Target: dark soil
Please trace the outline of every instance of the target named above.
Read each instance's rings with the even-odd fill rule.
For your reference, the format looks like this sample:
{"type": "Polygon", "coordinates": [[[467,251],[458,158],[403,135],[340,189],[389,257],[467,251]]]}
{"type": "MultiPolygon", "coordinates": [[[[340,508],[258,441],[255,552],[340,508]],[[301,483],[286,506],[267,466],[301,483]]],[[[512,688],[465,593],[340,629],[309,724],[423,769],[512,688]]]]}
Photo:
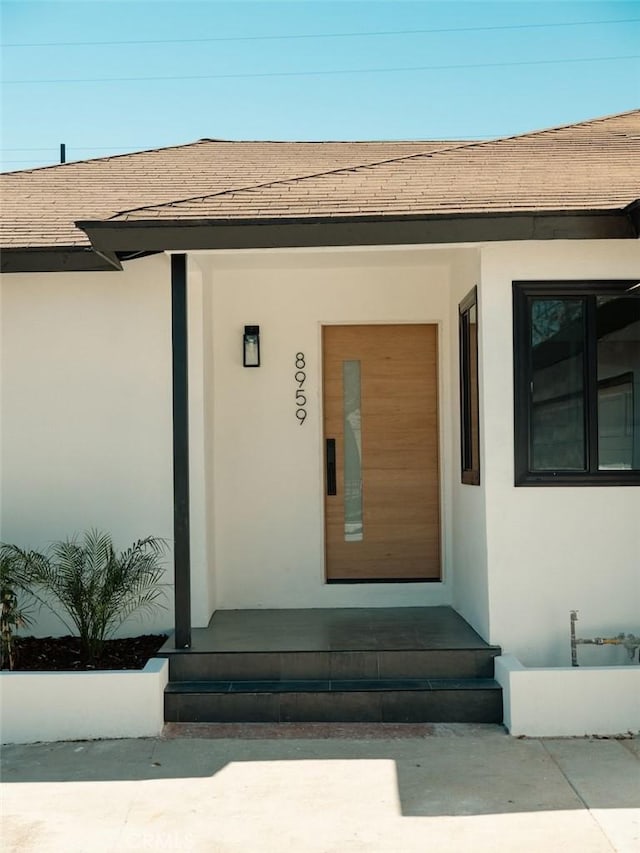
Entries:
{"type": "Polygon", "coordinates": [[[144,635],[137,637],[107,640],[104,644],[99,660],[90,665],[81,659],[79,640],[70,636],[55,638],[15,637],[14,642],[14,671],[69,671],[123,669],[142,669],[167,639],[167,635],[144,635]]]}

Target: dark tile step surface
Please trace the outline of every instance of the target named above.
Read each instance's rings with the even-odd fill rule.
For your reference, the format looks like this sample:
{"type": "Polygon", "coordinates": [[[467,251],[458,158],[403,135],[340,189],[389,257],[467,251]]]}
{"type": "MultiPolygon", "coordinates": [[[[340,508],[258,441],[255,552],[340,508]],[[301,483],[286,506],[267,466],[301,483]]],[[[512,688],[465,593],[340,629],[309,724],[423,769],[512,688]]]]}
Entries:
{"type": "Polygon", "coordinates": [[[169,676],[171,681],[240,680],[300,680],[315,679],[324,680],[378,678],[491,678],[494,673],[494,658],[501,653],[499,647],[487,646],[483,648],[426,650],[419,649],[335,651],[225,652],[218,652],[164,653],[169,659],[169,676]]]}
{"type": "Polygon", "coordinates": [[[450,606],[430,607],[285,609],[279,610],[219,610],[214,613],[208,627],[193,629],[191,649],[175,649],[173,637],[168,639],[159,654],[189,654],[201,652],[346,651],[485,649],[490,647],[465,620],[450,606]]]}
{"type": "Polygon", "coordinates": [[[331,690],[272,692],[217,692],[209,690],[193,692],[165,692],[165,722],[384,722],[403,723],[434,722],[498,723],[502,722],[502,692],[497,686],[471,688],[457,687],[408,690],[331,690]]]}
{"type": "Polygon", "coordinates": [[[255,680],[233,681],[201,681],[169,682],[165,692],[172,694],[210,694],[239,693],[252,694],[275,693],[365,692],[376,691],[444,691],[451,690],[460,691],[481,689],[486,690],[501,690],[499,684],[493,679],[367,679],[335,680],[255,680]]]}

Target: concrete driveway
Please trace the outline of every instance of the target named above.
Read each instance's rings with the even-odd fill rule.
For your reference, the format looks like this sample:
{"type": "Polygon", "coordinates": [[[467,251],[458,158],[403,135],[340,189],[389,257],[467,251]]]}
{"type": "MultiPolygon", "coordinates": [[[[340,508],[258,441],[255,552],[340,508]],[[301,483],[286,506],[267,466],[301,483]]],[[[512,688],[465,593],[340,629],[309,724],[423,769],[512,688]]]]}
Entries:
{"type": "Polygon", "coordinates": [[[239,851],[336,851],[386,851],[390,853],[484,851],[590,853],[640,850],[640,764],[638,739],[513,739],[498,726],[462,725],[386,726],[307,725],[281,726],[204,726],[168,727],[164,738],[7,746],[3,748],[2,775],[3,851],[65,852],[179,850],[188,853],[229,853],[239,851]]]}

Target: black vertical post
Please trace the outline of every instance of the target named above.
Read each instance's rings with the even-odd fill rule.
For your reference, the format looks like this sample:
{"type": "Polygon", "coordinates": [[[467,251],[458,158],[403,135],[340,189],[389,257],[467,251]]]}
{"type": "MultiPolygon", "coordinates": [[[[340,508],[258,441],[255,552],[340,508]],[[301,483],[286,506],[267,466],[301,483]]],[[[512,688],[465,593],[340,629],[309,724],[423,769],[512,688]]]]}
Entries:
{"type": "Polygon", "coordinates": [[[189,480],[188,368],[187,301],[186,254],[173,254],[171,258],[173,410],[173,467],[174,489],[174,588],[175,610],[175,648],[188,648],[191,644],[190,565],[189,480]]]}
{"type": "Polygon", "coordinates": [[[61,143],[60,146],[60,163],[63,164],[66,162],[66,147],[65,143],[61,143]]]}

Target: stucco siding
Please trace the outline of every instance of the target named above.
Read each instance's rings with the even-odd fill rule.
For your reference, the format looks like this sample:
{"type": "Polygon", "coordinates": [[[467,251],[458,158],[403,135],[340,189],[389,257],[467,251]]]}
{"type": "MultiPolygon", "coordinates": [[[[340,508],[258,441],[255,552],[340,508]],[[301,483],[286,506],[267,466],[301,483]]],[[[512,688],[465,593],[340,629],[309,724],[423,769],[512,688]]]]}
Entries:
{"type": "Polygon", "coordinates": [[[480,461],[481,470],[479,486],[461,483],[460,437],[459,352],[458,318],[460,302],[474,286],[478,286],[478,315],[479,355],[481,356],[481,340],[484,333],[482,299],[480,284],[480,251],[474,250],[456,254],[451,267],[450,305],[452,329],[450,340],[452,371],[452,432],[455,450],[450,469],[452,496],[452,561],[455,568],[453,574],[453,605],[483,637],[489,636],[488,576],[486,530],[484,458],[483,445],[484,438],[483,415],[483,378],[481,357],[479,363],[480,461]]]}
{"type": "Polygon", "coordinates": [[[450,472],[455,447],[451,427],[451,328],[448,266],[428,252],[316,252],[251,253],[210,256],[214,405],[209,429],[213,435],[213,509],[210,515],[213,533],[216,604],[222,608],[268,607],[382,606],[450,603],[452,573],[450,472]],[[442,466],[443,552],[443,583],[325,585],[324,570],[321,326],[334,323],[390,323],[438,323],[440,340],[440,433],[442,466]],[[261,333],[262,367],[252,370],[242,369],[242,333],[244,324],[259,324],[261,333]],[[295,354],[303,351],[306,363],[307,419],[301,426],[295,415],[295,354]]]}
{"type": "MultiPolygon", "coordinates": [[[[512,280],[521,279],[631,278],[640,276],[640,245],[631,241],[556,241],[445,249],[274,251],[198,253],[189,255],[190,448],[193,624],[204,626],[215,608],[438,605],[451,603],[485,637],[532,667],[568,664],[569,610],[580,611],[579,633],[585,637],[640,630],[636,608],[640,590],[640,490],[632,487],[514,487],[512,280]],[[324,561],[321,330],[324,323],[438,323],[443,582],[428,584],[325,584],[324,561]],[[479,289],[479,333],[481,486],[460,484],[458,357],[458,304],[475,283],[479,289]],[[242,332],[245,324],[261,325],[262,366],[254,371],[242,368],[242,332]],[[295,415],[295,354],[305,353],[307,419],[301,426],[295,415]]],[[[169,259],[158,256],[127,263],[124,272],[1,276],[1,335],[0,539],[43,548],[51,541],[95,525],[110,530],[119,546],[150,533],[172,539],[171,358],[169,259]]],[[[624,651],[582,648],[583,663],[624,663],[624,651]]],[[[164,629],[173,623],[171,596],[167,609],[144,629],[164,629]]],[[[60,632],[61,626],[46,618],[37,626],[40,633],[60,632]]]]}
{"type": "MultiPolygon", "coordinates": [[[[632,487],[514,487],[512,280],[559,280],[640,277],[640,244],[632,242],[582,242],[558,241],[491,245],[482,250],[481,284],[484,456],[491,625],[489,638],[529,666],[566,666],[569,662],[569,610],[580,611],[580,632],[585,636],[604,636],[622,631],[640,633],[637,604],[640,597],[640,489],[632,487]]],[[[597,649],[589,657],[589,663],[597,656],[597,649]]],[[[601,663],[610,662],[601,655],[601,663]]]]}
{"type": "MultiPolygon", "coordinates": [[[[158,256],[129,263],[123,272],[2,275],[0,282],[2,296],[1,363],[2,398],[1,493],[0,539],[27,547],[44,548],[51,542],[95,526],[110,531],[120,548],[143,536],[154,535],[172,539],[170,277],[167,257],[158,256]]],[[[167,609],[145,624],[145,630],[169,627],[173,621],[170,594],[167,609]]],[[[63,632],[63,626],[42,610],[38,633],[63,632]]],[[[171,551],[165,561],[171,567],[171,551]]]]}

